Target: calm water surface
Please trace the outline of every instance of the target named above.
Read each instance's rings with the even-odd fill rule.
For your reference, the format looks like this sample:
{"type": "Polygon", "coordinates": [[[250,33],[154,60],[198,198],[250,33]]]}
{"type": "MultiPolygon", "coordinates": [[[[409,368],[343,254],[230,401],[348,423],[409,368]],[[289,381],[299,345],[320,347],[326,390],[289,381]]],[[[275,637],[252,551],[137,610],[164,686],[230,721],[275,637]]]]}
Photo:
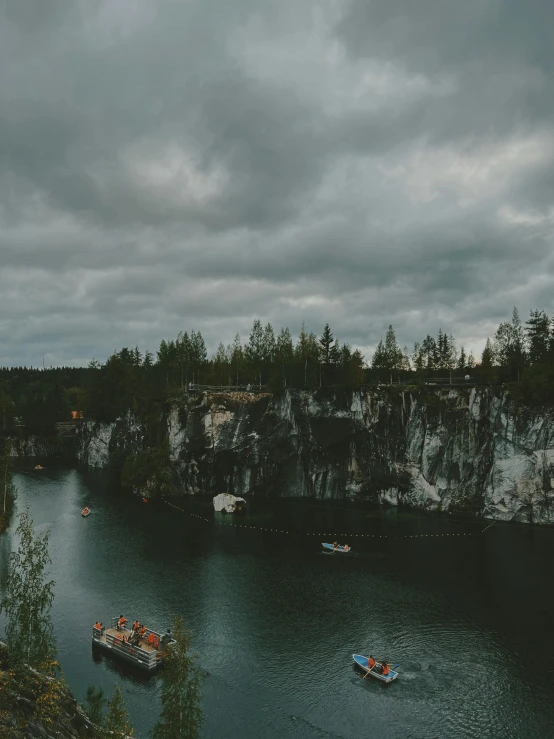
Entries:
{"type": "MultiPolygon", "coordinates": [[[[51,467],[36,473],[31,464],[16,475],[21,504],[28,502],[38,530],[50,529],[51,574],[56,583],[53,613],[59,656],[68,684],[81,701],[88,683],[102,686],[108,694],[119,683],[138,737],[144,738],[156,720],[160,704],[160,682],[108,658],[92,655],[91,624],[121,613],[164,630],[174,615],[180,613],[193,631],[194,645],[208,674],[203,686],[205,721],[202,737],[225,739],[336,739],[379,734],[392,738],[414,739],[554,737],[554,530],[496,525],[481,537],[386,540],[349,539],[355,550],[349,555],[324,555],[320,550],[321,536],[286,536],[217,525],[224,518],[197,501],[188,501],[187,509],[209,516],[215,523],[203,523],[189,515],[116,495],[102,475],[51,467]],[[401,679],[389,686],[362,679],[352,666],[352,652],[370,652],[400,663],[401,679]],[[79,513],[86,504],[93,509],[86,520],[79,513]]],[[[373,532],[390,534],[476,532],[483,524],[419,515],[327,508],[293,503],[252,510],[239,520],[252,525],[299,531],[373,532]]],[[[0,537],[0,575],[5,573],[7,556],[15,542],[12,532],[0,537]]]]}

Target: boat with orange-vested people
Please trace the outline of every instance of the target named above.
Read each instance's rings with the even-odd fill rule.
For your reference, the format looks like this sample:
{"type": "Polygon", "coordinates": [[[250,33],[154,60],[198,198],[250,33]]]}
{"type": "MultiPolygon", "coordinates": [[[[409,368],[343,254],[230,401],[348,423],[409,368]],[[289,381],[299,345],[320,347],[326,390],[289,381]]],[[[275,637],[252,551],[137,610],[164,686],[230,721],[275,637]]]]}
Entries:
{"type": "Polygon", "coordinates": [[[323,548],[328,551],[339,552],[345,553],[350,552],[352,548],[348,545],[340,545],[333,543],[334,544],[328,543],[322,543],[323,548]]]}
{"type": "Polygon", "coordinates": [[[111,655],[131,663],[144,670],[151,672],[162,666],[168,645],[176,642],[171,635],[170,629],[164,634],[145,627],[141,628],[141,636],[124,626],[118,627],[120,618],[113,617],[109,628],[98,628],[97,624],[93,625],[92,640],[92,645],[102,649],[111,655]]]}
{"type": "Polygon", "coordinates": [[[400,666],[400,664],[396,664],[389,666],[389,670],[387,675],[383,675],[378,668],[383,664],[377,661],[371,670],[368,665],[369,661],[368,657],[357,654],[353,654],[353,660],[356,666],[362,668],[366,673],[365,678],[368,674],[373,678],[385,683],[389,683],[398,679],[398,673],[394,669],[400,666]]]}
{"type": "Polygon", "coordinates": [[[87,507],[85,507],[82,512],[81,515],[84,517],[86,517],[91,514],[89,513],[91,512],[89,508],[87,507]]]}

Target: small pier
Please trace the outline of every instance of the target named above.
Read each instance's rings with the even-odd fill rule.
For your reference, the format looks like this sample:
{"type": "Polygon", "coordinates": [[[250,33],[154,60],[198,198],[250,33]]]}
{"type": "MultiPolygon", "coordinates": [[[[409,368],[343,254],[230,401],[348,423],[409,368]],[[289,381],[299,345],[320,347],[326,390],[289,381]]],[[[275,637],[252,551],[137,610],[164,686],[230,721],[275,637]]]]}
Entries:
{"type": "Polygon", "coordinates": [[[113,617],[109,628],[100,629],[93,627],[92,640],[92,645],[102,649],[116,657],[135,665],[147,671],[153,671],[162,666],[166,647],[175,640],[155,630],[147,629],[141,639],[131,641],[132,631],[128,628],[117,629],[119,618],[113,617]],[[153,635],[155,642],[148,643],[148,638],[153,635]]]}

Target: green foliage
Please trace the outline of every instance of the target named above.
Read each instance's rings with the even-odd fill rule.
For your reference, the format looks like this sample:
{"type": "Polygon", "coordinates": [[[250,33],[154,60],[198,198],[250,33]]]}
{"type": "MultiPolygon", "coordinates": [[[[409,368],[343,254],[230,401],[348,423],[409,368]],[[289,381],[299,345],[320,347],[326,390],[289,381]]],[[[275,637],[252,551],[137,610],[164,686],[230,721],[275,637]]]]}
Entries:
{"type": "MultiPolygon", "coordinates": [[[[114,421],[130,412],[148,428],[170,401],[182,396],[190,383],[223,386],[265,384],[276,392],[285,387],[308,388],[337,386],[354,389],[365,383],[384,383],[444,381],[455,371],[457,380],[470,372],[472,381],[495,384],[531,379],[523,380],[523,371],[530,366],[554,364],[554,336],[551,320],[543,310],[531,311],[530,318],[523,324],[515,307],[511,319],[501,323],[476,367],[474,356],[463,347],[458,351],[453,337],[440,327],[435,337],[428,334],[420,341],[416,341],[411,356],[398,345],[393,327],[389,325],[385,338],[380,341],[373,356],[371,369],[366,367],[363,356],[333,336],[329,323],[325,323],[320,338],[303,324],[295,343],[288,328],[283,327],[276,337],[272,324],[255,319],[248,339],[243,346],[239,333],[227,346],[221,340],[209,362],[205,343],[200,331],[180,331],[176,338],[161,340],[155,361],[151,353],[128,348],[115,352],[103,364],[93,360],[87,369],[62,368],[43,371],[19,368],[0,369],[0,436],[27,433],[53,434],[56,421],[68,420],[70,410],[82,410],[86,420],[114,421]],[[23,418],[24,430],[19,423],[23,418]]],[[[539,370],[533,375],[538,385],[532,396],[548,402],[548,391],[543,381],[544,371],[539,370]]],[[[160,445],[159,434],[143,443],[155,447],[160,445]]]]}
{"type": "Polygon", "coordinates": [[[554,365],[545,362],[536,364],[526,368],[522,374],[521,381],[517,383],[512,383],[509,387],[509,391],[514,400],[525,405],[537,406],[550,405],[554,404],[554,365]]]}
{"type": "Polygon", "coordinates": [[[134,731],[129,720],[124,701],[120,688],[116,684],[112,696],[107,705],[108,709],[107,714],[103,722],[101,735],[103,739],[112,739],[113,735],[117,737],[133,737],[134,731]]]}
{"type": "Polygon", "coordinates": [[[190,654],[191,642],[190,632],[185,628],[181,619],[176,617],[173,626],[173,637],[176,641],[168,649],[162,674],[162,690],[161,694],[162,708],[158,722],[151,733],[151,739],[197,739],[203,718],[200,700],[201,671],[197,663],[197,656],[190,654]]]}
{"type": "Polygon", "coordinates": [[[121,474],[122,486],[148,492],[149,496],[161,497],[170,492],[171,486],[171,467],[167,448],[149,448],[126,457],[121,474]]]}
{"type": "Polygon", "coordinates": [[[107,704],[107,700],[104,696],[104,692],[102,688],[97,688],[93,685],[89,685],[86,691],[84,704],[82,706],[90,720],[95,724],[100,725],[103,721],[103,707],[107,704]]]}
{"type": "Polygon", "coordinates": [[[404,368],[404,355],[397,342],[393,326],[389,325],[384,343],[380,341],[374,354],[372,361],[372,368],[379,369],[390,371],[404,368]]]}
{"type": "Polygon", "coordinates": [[[50,617],[50,610],[53,600],[54,581],[45,581],[47,565],[51,562],[48,551],[48,532],[39,537],[35,535],[32,519],[27,508],[19,517],[19,523],[16,533],[20,541],[17,551],[11,553],[9,558],[7,588],[6,594],[0,602],[0,611],[7,615],[6,635],[11,664],[16,667],[25,664],[43,671],[48,665],[52,666],[55,653],[55,645],[50,617]]]}
{"type": "Polygon", "coordinates": [[[12,517],[17,496],[17,491],[13,482],[11,451],[11,440],[0,441],[0,533],[4,532],[9,525],[12,517]]]}
{"type": "Polygon", "coordinates": [[[53,677],[59,670],[59,665],[53,661],[45,664],[44,674],[19,666],[12,665],[10,660],[10,669],[0,673],[0,737],[18,737],[35,735],[30,733],[23,733],[31,721],[35,723],[39,723],[49,731],[48,736],[54,736],[53,732],[63,720],[63,703],[67,704],[68,692],[67,687],[62,677],[53,677]],[[2,733],[3,719],[9,717],[14,718],[19,732],[10,733],[2,733]],[[13,695],[24,696],[25,700],[14,702],[13,695]]]}
{"type": "Polygon", "coordinates": [[[529,357],[532,364],[546,362],[548,355],[552,337],[551,330],[551,323],[549,318],[543,310],[532,310],[526,325],[526,332],[529,351],[529,357]]]}

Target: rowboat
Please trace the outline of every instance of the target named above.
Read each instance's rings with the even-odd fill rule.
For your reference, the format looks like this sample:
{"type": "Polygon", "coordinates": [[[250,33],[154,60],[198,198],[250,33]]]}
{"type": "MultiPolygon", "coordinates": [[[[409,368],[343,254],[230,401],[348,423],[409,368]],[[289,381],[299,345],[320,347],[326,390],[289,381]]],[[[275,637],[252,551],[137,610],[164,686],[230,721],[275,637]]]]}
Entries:
{"type": "Polygon", "coordinates": [[[350,552],[352,548],[341,545],[335,547],[333,544],[327,543],[322,543],[322,545],[324,549],[333,551],[346,553],[350,552]]]}
{"type": "Polygon", "coordinates": [[[84,509],[81,514],[83,518],[84,517],[88,517],[86,516],[90,515],[90,509],[84,509]]]}
{"type": "MultiPolygon", "coordinates": [[[[385,683],[390,683],[398,678],[398,673],[391,669],[387,676],[383,676],[378,672],[376,667],[374,667],[369,674],[370,677],[377,679],[385,683]]],[[[368,658],[364,656],[356,654],[353,654],[353,659],[356,665],[363,669],[367,674],[368,666],[368,658]]],[[[396,668],[399,665],[395,665],[396,668]]]]}

